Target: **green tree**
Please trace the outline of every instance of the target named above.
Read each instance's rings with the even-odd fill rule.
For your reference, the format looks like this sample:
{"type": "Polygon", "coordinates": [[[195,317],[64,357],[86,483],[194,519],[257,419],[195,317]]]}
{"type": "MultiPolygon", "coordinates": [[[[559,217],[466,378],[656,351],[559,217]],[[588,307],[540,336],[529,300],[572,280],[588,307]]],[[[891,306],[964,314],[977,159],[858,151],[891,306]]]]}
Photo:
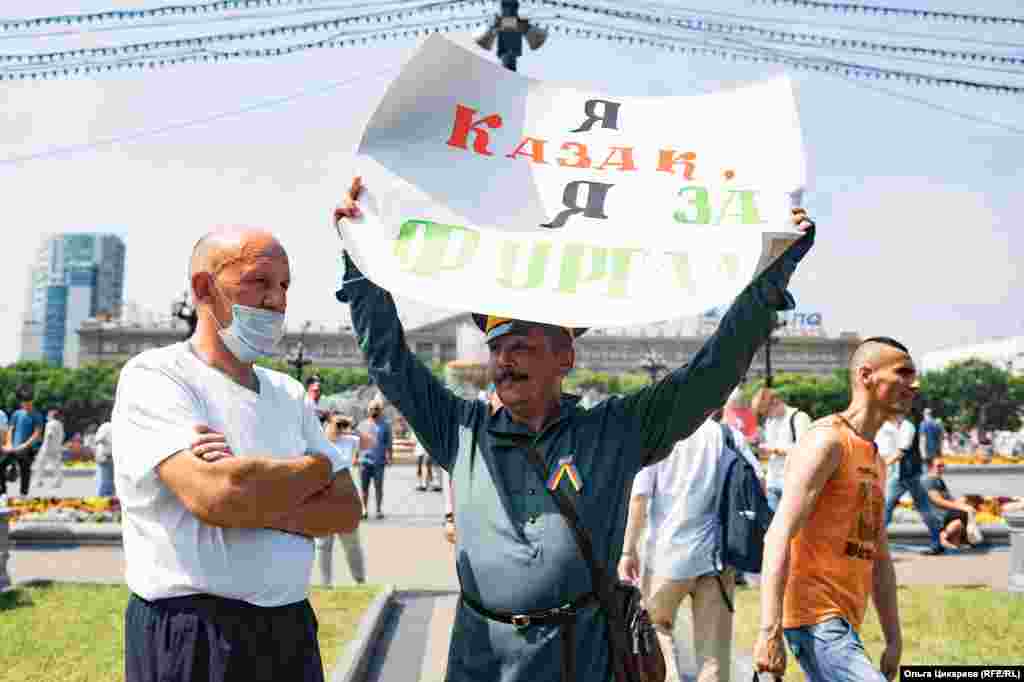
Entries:
{"type": "MultiPolygon", "coordinates": [[[[848,374],[845,370],[838,370],[831,375],[826,376],[795,373],[781,373],[773,375],[773,388],[786,403],[802,410],[815,419],[841,411],[848,406],[850,399],[850,390],[848,374]]],[[[749,401],[755,392],[764,385],[763,379],[744,385],[743,395],[749,401]]]]}
{"type": "Polygon", "coordinates": [[[923,373],[921,380],[921,393],[924,405],[931,408],[937,416],[968,429],[975,427],[985,430],[1017,430],[1021,424],[1020,412],[1024,406],[1024,380],[1014,377],[1007,371],[980,359],[970,359],[949,365],[945,369],[923,373]]]}

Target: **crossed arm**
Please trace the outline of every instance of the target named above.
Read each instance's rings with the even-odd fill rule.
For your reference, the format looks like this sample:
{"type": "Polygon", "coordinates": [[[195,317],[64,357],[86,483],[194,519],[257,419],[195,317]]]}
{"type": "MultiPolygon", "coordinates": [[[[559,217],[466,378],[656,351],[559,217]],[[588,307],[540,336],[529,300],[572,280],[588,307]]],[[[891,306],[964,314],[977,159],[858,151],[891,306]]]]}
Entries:
{"type": "Polygon", "coordinates": [[[211,461],[204,459],[214,452],[217,434],[207,433],[207,440],[198,439],[193,448],[176,453],[157,466],[158,476],[178,497],[189,511],[202,521],[212,526],[244,528],[272,528],[312,537],[353,531],[358,525],[361,508],[350,473],[343,471],[332,480],[330,462],[326,456],[314,453],[286,459],[277,459],[255,456],[236,457],[228,453],[211,461]]]}

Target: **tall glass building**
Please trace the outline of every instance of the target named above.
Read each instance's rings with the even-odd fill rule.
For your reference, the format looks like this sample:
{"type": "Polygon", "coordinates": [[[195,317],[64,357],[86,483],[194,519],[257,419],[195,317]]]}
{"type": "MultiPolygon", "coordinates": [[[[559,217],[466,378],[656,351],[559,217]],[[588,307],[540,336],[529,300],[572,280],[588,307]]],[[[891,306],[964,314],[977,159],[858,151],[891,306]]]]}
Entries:
{"type": "Polygon", "coordinates": [[[59,366],[77,367],[79,354],[78,329],[83,321],[100,314],[119,316],[122,308],[126,249],[123,240],[118,235],[103,233],[66,233],[44,237],[30,270],[26,299],[26,311],[22,327],[20,360],[43,360],[59,366]]]}

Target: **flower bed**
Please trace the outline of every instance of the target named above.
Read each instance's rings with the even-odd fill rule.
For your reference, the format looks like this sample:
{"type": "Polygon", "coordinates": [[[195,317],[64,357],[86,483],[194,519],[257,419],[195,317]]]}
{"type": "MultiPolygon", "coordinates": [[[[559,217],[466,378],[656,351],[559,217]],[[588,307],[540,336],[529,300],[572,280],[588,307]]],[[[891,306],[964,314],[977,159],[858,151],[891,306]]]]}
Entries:
{"type": "Polygon", "coordinates": [[[100,523],[121,523],[121,510],[118,498],[96,497],[85,498],[35,498],[8,500],[7,507],[13,510],[10,523],[27,522],[100,523]]]}

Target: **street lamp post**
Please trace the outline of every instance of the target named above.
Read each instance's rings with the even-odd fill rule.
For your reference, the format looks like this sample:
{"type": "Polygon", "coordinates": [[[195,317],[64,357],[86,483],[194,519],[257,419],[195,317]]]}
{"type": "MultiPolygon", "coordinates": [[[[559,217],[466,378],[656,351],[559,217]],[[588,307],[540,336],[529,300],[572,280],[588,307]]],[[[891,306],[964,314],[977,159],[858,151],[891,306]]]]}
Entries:
{"type": "Polygon", "coordinates": [[[304,341],[306,334],[313,322],[307,320],[303,325],[300,334],[300,339],[294,352],[289,355],[287,362],[295,370],[295,378],[301,382],[304,367],[312,363],[312,360],[306,357],[304,341]]]}
{"type": "Polygon", "coordinates": [[[519,8],[519,0],[500,0],[501,14],[496,16],[492,25],[475,40],[482,49],[490,51],[497,39],[497,54],[504,67],[512,71],[517,71],[517,61],[523,52],[522,44],[524,37],[532,50],[537,50],[543,45],[547,37],[547,31],[518,16],[519,8]]]}

